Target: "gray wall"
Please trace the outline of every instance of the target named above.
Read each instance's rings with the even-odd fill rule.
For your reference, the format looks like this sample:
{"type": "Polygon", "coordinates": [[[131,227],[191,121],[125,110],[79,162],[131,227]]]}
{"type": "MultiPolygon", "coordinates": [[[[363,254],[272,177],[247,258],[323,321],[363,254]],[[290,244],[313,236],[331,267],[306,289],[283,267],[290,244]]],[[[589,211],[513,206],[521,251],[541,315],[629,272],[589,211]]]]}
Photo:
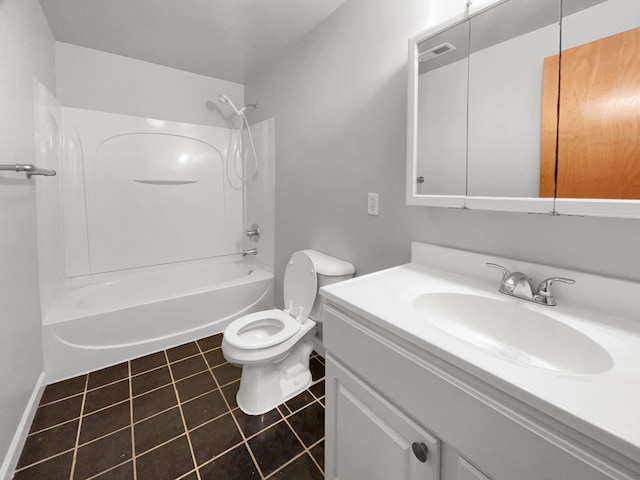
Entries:
{"type": "Polygon", "coordinates": [[[58,99],[63,106],[191,123],[228,127],[228,122],[224,119],[233,111],[227,106],[221,106],[217,100],[219,94],[224,93],[237,105],[244,105],[244,86],[237,83],[221,80],[135,59],[61,42],[56,42],[56,78],[58,99]],[[208,101],[213,101],[213,111],[205,106],[208,101]]]}
{"type": "MultiPolygon", "coordinates": [[[[405,206],[404,194],[407,78],[406,72],[407,40],[432,23],[452,2],[448,0],[348,0],[341,8],[267,69],[250,78],[245,86],[246,102],[260,102],[260,109],[251,113],[253,122],[275,116],[276,128],[276,300],[280,305],[285,262],[293,251],[305,248],[314,248],[354,262],[360,275],[406,262],[410,256],[410,241],[417,240],[640,280],[640,253],[636,247],[640,236],[640,221],[469,211],[405,206]],[[380,217],[366,215],[367,192],[380,192],[380,217]]],[[[457,0],[461,11],[465,1],[457,0]]]]}
{"type": "MultiPolygon", "coordinates": [[[[27,180],[25,175],[3,172],[0,176],[0,386],[0,459],[4,457],[38,378],[43,369],[38,279],[35,196],[35,182],[44,180],[40,178],[27,180]]],[[[0,163],[35,163],[34,113],[34,76],[55,92],[54,71],[54,42],[37,0],[0,0],[0,163]]]]}

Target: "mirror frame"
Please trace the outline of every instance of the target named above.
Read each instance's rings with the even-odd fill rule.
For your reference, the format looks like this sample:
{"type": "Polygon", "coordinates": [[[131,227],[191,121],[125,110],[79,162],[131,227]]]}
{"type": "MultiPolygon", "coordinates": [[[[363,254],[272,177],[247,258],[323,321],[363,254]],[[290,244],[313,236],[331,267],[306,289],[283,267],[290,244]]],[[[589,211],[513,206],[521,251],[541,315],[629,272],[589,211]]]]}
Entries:
{"type": "MultiPolygon", "coordinates": [[[[481,6],[474,10],[473,7],[447,21],[430,28],[409,39],[408,50],[407,137],[406,180],[406,204],[412,206],[425,206],[480,210],[533,213],[555,215],[567,215],[630,218],[640,218],[640,200],[561,198],[468,196],[464,195],[417,195],[417,182],[418,94],[418,71],[419,65],[418,44],[439,33],[467,21],[483,12],[496,7],[511,0],[498,0],[490,4],[481,6]]],[[[562,19],[560,19],[560,46],[562,37],[562,19]]]]}

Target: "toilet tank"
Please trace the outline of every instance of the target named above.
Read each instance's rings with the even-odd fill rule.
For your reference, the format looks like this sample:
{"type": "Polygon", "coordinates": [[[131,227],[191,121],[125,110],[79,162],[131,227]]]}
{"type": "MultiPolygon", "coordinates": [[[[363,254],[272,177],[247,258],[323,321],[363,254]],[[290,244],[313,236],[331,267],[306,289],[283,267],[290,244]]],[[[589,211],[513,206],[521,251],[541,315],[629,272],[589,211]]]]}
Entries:
{"type": "MultiPolygon", "coordinates": [[[[352,278],[356,272],[355,266],[349,262],[330,256],[315,250],[308,249],[303,251],[310,259],[314,266],[317,277],[317,286],[318,290],[324,286],[352,278]]],[[[317,322],[322,322],[322,317],[321,313],[324,302],[324,298],[316,292],[315,301],[309,315],[310,318],[317,322]]]]}

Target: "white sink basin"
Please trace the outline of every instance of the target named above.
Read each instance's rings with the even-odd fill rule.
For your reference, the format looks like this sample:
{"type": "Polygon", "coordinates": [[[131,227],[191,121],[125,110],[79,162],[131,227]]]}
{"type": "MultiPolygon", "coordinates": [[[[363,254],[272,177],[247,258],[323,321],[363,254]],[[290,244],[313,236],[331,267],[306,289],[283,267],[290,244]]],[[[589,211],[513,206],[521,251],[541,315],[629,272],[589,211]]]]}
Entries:
{"type": "Polygon", "coordinates": [[[524,307],[521,302],[514,302],[475,295],[454,293],[431,293],[421,295],[414,300],[413,305],[418,314],[434,326],[470,344],[518,363],[561,373],[580,374],[593,374],[604,373],[612,368],[613,360],[610,354],[599,344],[579,331],[546,314],[524,307]]]}

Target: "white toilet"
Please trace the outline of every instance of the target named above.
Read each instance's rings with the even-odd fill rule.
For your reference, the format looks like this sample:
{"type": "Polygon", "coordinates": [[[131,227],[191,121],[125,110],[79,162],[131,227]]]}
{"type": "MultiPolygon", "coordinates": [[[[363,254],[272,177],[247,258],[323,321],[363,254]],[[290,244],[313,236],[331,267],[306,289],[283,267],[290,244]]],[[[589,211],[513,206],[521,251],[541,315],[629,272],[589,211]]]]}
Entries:
{"type": "Polygon", "coordinates": [[[237,319],[227,326],[223,334],[222,351],[227,361],[243,367],[237,402],[242,411],[251,415],[259,415],[267,412],[303,391],[310,385],[309,357],[314,347],[314,339],[318,333],[317,341],[321,342],[321,330],[316,323],[321,322],[322,298],[318,294],[319,287],[351,278],[355,273],[355,267],[350,263],[313,250],[302,250],[294,253],[288,262],[284,279],[284,298],[285,310],[274,309],[250,314],[237,319]]]}

